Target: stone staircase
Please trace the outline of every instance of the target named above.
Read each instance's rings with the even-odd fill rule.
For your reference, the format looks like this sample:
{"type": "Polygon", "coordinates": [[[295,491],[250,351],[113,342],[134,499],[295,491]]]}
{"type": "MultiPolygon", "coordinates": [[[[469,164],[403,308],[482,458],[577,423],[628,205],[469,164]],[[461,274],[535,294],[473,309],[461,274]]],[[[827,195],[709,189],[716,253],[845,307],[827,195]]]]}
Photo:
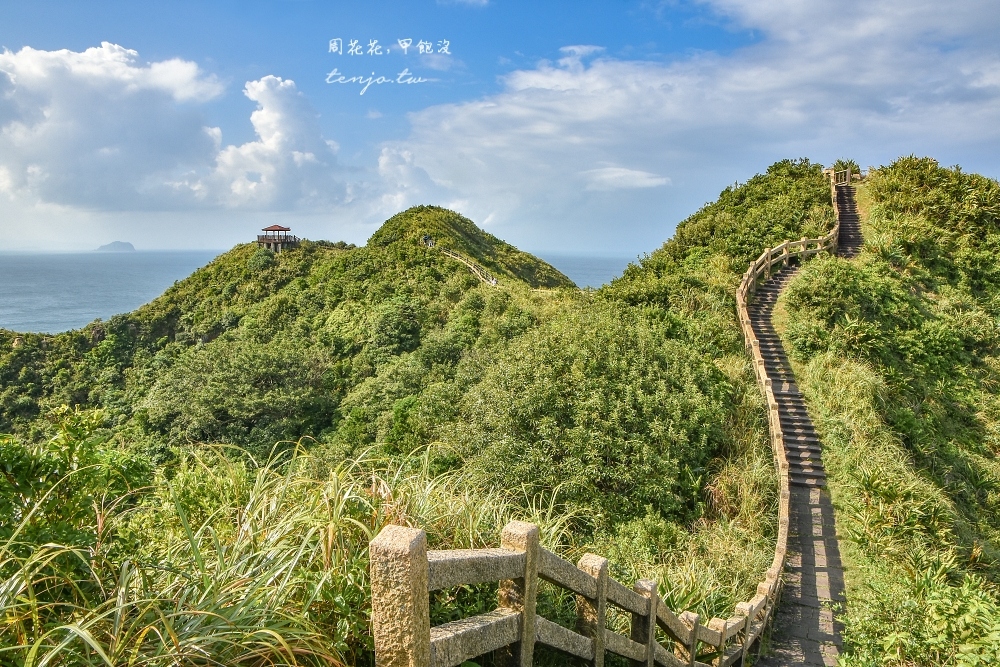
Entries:
{"type": "MultiPolygon", "coordinates": [[[[832,504],[827,490],[821,443],[772,321],[773,309],[779,295],[798,271],[799,267],[789,267],[775,274],[758,289],[749,313],[778,408],[789,467],[789,554],[786,566],[784,593],[775,618],[769,655],[756,664],[766,667],[836,665],[842,643],[841,629],[834,619],[834,607],[845,603],[844,580],[832,504]]],[[[838,255],[850,259],[859,253],[862,240],[853,187],[839,184],[837,192],[840,225],[838,255]]]]}
{"type": "Polygon", "coordinates": [[[806,408],[804,398],[795,382],[793,373],[771,320],[773,308],[780,293],[798,271],[798,267],[783,270],[775,275],[757,291],[755,300],[749,310],[753,329],[759,341],[766,371],[779,406],[779,416],[785,437],[784,443],[789,462],[789,481],[791,486],[808,487],[821,486],[825,484],[820,442],[806,408]]]}
{"type": "Polygon", "coordinates": [[[838,254],[843,257],[852,258],[860,252],[862,241],[859,216],[855,199],[855,189],[849,185],[837,185],[837,201],[839,212],[840,228],[838,244],[838,254]]]}

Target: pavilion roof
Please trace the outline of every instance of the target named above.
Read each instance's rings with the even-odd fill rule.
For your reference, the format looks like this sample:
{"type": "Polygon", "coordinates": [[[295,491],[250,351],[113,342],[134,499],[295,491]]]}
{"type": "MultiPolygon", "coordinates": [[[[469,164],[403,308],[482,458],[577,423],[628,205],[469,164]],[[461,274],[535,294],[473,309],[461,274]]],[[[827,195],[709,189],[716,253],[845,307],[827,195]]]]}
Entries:
{"type": "Polygon", "coordinates": [[[285,231],[284,232],[290,231],[290,228],[275,224],[268,227],[263,228],[262,231],[269,232],[285,231]]]}

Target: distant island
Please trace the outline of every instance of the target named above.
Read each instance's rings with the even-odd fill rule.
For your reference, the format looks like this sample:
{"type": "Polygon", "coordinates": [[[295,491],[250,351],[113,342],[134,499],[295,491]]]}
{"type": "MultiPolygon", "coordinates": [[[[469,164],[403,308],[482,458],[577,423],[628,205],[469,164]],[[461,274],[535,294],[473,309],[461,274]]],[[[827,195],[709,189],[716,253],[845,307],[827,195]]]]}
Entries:
{"type": "Polygon", "coordinates": [[[115,241],[108,244],[100,246],[96,251],[103,252],[134,252],[136,251],[134,247],[130,242],[115,241]]]}

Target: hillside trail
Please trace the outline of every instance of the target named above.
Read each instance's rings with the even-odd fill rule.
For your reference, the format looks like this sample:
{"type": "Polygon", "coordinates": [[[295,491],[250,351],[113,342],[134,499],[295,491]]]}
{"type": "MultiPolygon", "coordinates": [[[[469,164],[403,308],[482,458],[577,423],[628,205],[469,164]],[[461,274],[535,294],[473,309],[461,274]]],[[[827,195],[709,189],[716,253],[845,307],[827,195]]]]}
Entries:
{"type": "MultiPolygon", "coordinates": [[[[756,663],[762,667],[836,665],[842,643],[842,628],[834,619],[834,608],[845,603],[845,585],[832,503],[825,487],[826,478],[822,460],[822,446],[772,321],[773,308],[779,295],[800,268],[790,267],[776,274],[759,289],[749,312],[778,406],[788,460],[790,485],[788,555],[782,599],[776,612],[768,656],[756,663]]],[[[853,186],[839,185],[837,189],[840,228],[837,255],[847,258],[856,257],[862,241],[853,186]]]]}
{"type": "MultiPolygon", "coordinates": [[[[493,286],[497,286],[498,282],[484,267],[460,254],[447,248],[441,247],[440,249],[443,254],[466,265],[475,276],[482,282],[493,286]]],[[[433,240],[428,247],[434,247],[433,240]]]]}

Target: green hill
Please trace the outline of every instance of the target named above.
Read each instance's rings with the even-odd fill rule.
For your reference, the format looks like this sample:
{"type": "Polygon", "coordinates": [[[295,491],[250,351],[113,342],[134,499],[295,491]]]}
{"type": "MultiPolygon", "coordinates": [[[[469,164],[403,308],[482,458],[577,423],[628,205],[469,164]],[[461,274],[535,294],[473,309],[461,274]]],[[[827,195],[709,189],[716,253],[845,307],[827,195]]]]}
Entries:
{"type": "Polygon", "coordinates": [[[408,246],[422,241],[425,236],[434,240],[438,247],[455,251],[473,259],[497,276],[506,276],[520,280],[533,287],[554,288],[573,286],[573,282],[549,264],[481,230],[472,221],[444,208],[429,206],[418,206],[389,218],[368,241],[368,247],[408,246]]]}
{"type": "MultiPolygon", "coordinates": [[[[237,246],[139,310],[53,337],[0,332],[0,429],[13,434],[0,440],[1,538],[18,537],[0,552],[0,575],[51,583],[43,596],[7,601],[0,645],[17,647],[30,636],[46,651],[89,651],[79,642],[58,643],[71,598],[77,618],[99,645],[130,655],[171,655],[171,646],[156,644],[166,618],[185,620],[185,641],[225,664],[259,663],[262,655],[281,662],[281,636],[303,661],[367,664],[371,657],[367,623],[365,544],[387,521],[423,526],[434,545],[485,546],[510,517],[526,517],[542,525],[545,545],[571,556],[586,548],[611,557],[620,578],[651,577],[677,606],[723,616],[748,595],[771,560],[775,530],[776,489],[763,405],[735,318],[733,291],[747,263],[762,247],[826,230],[834,222],[821,166],[804,161],[783,161],[733,188],[678,225],[677,236],[601,291],[580,291],[554,268],[477,229],[470,221],[441,208],[419,207],[390,218],[363,248],[316,241],[276,256],[252,246],[237,246]],[[441,249],[454,249],[501,278],[497,286],[485,284],[441,249]],[[59,543],[73,552],[46,560],[54,546],[59,543]],[[140,575],[146,583],[141,596],[127,583],[140,575]],[[270,567],[286,568],[278,588],[270,567]],[[272,450],[285,457],[265,462],[272,450]]],[[[435,620],[493,604],[491,590],[472,588],[435,597],[435,620]]],[[[552,618],[571,613],[571,601],[544,594],[552,618]]]]}
{"type": "Polygon", "coordinates": [[[373,372],[387,357],[418,347],[420,335],[443,325],[463,294],[478,287],[466,266],[419,242],[423,234],[433,233],[441,247],[454,248],[500,275],[524,281],[525,286],[570,287],[573,283],[549,265],[486,234],[467,219],[440,208],[420,207],[398,214],[384,224],[366,247],[306,242],[296,251],[276,255],[252,245],[234,247],[139,310],[54,337],[22,334],[23,348],[5,346],[0,375],[4,380],[0,401],[0,429],[24,430],[49,408],[62,404],[100,406],[110,410],[116,426],[133,425],[140,434],[168,442],[225,440],[266,452],[276,441],[318,434],[335,418],[337,389],[344,381],[334,377],[338,360],[357,358],[356,378],[373,372]],[[211,395],[213,382],[201,383],[218,378],[220,396],[211,395]]]}

